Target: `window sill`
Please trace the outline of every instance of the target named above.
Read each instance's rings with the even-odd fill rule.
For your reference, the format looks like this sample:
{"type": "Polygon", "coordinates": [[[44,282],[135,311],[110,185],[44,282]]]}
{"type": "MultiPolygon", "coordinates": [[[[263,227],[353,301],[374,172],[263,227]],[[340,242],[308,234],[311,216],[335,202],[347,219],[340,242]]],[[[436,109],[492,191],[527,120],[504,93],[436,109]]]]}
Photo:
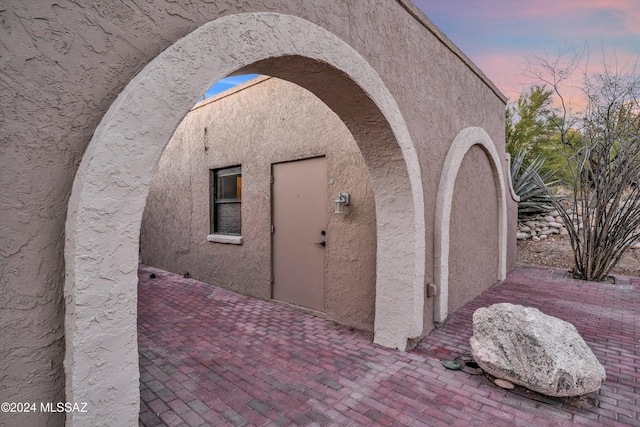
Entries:
{"type": "Polygon", "coordinates": [[[230,244],[240,245],[244,242],[242,236],[229,235],[215,234],[211,234],[207,236],[207,240],[210,242],[230,244]]]}

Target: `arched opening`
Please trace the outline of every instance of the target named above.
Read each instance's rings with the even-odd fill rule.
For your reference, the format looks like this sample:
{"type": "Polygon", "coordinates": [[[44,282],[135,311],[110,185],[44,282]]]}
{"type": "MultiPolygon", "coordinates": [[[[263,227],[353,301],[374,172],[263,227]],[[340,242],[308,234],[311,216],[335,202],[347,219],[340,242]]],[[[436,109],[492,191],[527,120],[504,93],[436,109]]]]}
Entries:
{"type": "Polygon", "coordinates": [[[180,124],[163,153],[146,202],[140,237],[140,259],[142,263],[257,298],[282,302],[357,329],[373,332],[375,297],[375,268],[376,234],[375,204],[369,174],[356,142],[344,123],[330,108],[308,90],[285,80],[263,75],[196,104],[180,124]],[[335,214],[335,201],[341,192],[349,192],[351,201],[342,214],[335,214]]]}
{"type": "MultiPolygon", "coordinates": [[[[168,48],[137,75],[114,102],[95,132],[76,175],[70,201],[66,227],[65,335],[66,341],[65,371],[67,400],[100,402],[88,420],[84,413],[82,423],[125,425],[136,422],[139,408],[136,326],[136,294],[139,229],[149,187],[162,152],[179,123],[198,97],[215,81],[232,74],[253,72],[275,76],[295,83],[311,91],[328,105],[346,124],[360,148],[371,177],[376,205],[377,239],[375,343],[405,351],[410,340],[423,334],[425,246],[424,207],[421,175],[416,153],[404,121],[392,96],[375,71],[358,53],[336,36],[304,19],[269,12],[228,16],[206,24],[168,48]]],[[[73,425],[75,414],[69,414],[68,422],[73,425]]]]}
{"type": "Polygon", "coordinates": [[[443,167],[437,195],[435,223],[434,265],[434,275],[438,291],[435,298],[434,307],[434,321],[440,323],[445,321],[449,314],[449,264],[450,242],[450,225],[456,179],[464,158],[472,147],[479,146],[484,150],[490,163],[498,202],[497,234],[498,250],[497,280],[502,280],[506,277],[507,233],[507,217],[505,181],[497,151],[490,137],[482,128],[474,127],[468,127],[459,132],[449,149],[443,167]]]}

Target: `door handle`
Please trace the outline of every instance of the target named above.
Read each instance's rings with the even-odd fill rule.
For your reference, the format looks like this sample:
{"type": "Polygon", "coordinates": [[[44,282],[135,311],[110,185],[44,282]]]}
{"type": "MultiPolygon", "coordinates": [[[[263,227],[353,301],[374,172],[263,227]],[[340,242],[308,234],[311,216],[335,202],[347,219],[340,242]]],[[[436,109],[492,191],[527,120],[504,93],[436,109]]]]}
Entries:
{"type": "Polygon", "coordinates": [[[321,241],[321,242],[315,244],[323,247],[327,246],[326,245],[326,242],[325,241],[321,241]]]}

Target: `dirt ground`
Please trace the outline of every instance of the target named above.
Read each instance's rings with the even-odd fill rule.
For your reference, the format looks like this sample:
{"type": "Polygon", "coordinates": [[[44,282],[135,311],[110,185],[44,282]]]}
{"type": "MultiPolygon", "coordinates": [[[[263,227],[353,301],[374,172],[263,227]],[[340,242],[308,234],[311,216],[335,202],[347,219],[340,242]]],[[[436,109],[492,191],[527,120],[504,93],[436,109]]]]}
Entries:
{"type": "MultiPolygon", "coordinates": [[[[573,265],[573,254],[568,239],[557,237],[553,237],[538,242],[528,241],[518,241],[518,254],[517,259],[520,264],[549,266],[554,267],[570,269],[573,265]]],[[[631,249],[624,257],[616,268],[611,273],[617,274],[640,277],[640,250],[635,249],[631,249]]]]}

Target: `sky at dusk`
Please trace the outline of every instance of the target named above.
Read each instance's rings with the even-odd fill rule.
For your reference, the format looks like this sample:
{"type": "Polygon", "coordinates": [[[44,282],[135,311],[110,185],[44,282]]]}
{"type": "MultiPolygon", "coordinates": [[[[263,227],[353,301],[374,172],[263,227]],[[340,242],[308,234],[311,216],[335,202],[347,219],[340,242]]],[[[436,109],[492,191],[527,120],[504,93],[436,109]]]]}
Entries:
{"type": "Polygon", "coordinates": [[[533,83],[527,72],[531,60],[537,57],[552,59],[557,58],[559,52],[575,46],[580,52],[587,43],[589,54],[584,56],[580,70],[587,69],[588,73],[601,70],[603,61],[631,73],[640,53],[640,0],[413,0],[414,4],[487,75],[506,96],[514,101],[522,91],[533,83]]]}

